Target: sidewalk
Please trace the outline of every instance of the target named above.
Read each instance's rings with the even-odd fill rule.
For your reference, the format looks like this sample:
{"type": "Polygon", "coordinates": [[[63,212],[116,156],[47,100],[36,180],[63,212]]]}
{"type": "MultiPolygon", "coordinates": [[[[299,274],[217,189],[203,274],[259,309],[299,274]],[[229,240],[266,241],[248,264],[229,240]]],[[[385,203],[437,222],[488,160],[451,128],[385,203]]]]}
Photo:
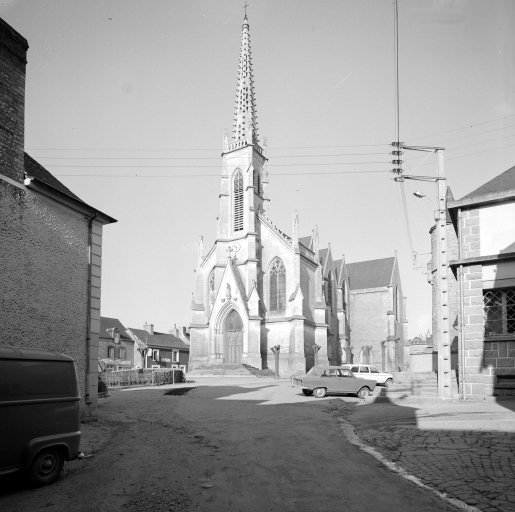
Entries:
{"type": "Polygon", "coordinates": [[[355,404],[342,404],[336,413],[342,423],[342,429],[352,442],[353,429],[362,448],[371,447],[385,463],[405,476],[412,475],[421,483],[451,498],[455,498],[471,506],[468,510],[480,510],[490,512],[515,512],[515,400],[484,402],[424,400],[412,400],[399,399],[355,404]]]}

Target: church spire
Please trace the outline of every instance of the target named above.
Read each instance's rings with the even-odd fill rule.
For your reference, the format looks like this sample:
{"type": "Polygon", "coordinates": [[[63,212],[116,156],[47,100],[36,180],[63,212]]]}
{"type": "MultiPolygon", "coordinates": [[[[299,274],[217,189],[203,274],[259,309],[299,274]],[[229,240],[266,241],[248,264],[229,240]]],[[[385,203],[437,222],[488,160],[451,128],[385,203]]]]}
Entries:
{"type": "Polygon", "coordinates": [[[258,144],[257,113],[255,103],[250,44],[249,26],[247,15],[245,14],[242,30],[239,64],[238,75],[237,90],[232,141],[245,140],[250,144],[258,144]]]}

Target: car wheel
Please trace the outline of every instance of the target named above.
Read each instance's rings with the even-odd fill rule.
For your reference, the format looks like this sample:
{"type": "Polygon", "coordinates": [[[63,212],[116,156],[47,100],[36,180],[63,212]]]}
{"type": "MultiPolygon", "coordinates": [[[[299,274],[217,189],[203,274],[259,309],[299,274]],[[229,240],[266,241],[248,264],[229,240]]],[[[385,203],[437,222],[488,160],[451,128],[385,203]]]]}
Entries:
{"type": "Polygon", "coordinates": [[[370,395],[370,391],[368,387],[364,387],[360,389],[357,394],[359,398],[363,399],[370,395]]]}
{"type": "Polygon", "coordinates": [[[313,395],[313,391],[311,390],[303,389],[302,391],[305,396],[309,396],[313,395]]]}
{"type": "Polygon", "coordinates": [[[322,398],[326,396],[327,390],[324,388],[317,388],[313,390],[313,395],[317,398],[322,398]]]}
{"type": "Polygon", "coordinates": [[[57,448],[47,448],[40,451],[35,457],[30,467],[29,472],[30,479],[37,485],[47,485],[56,481],[62,471],[64,463],[64,458],[62,452],[57,448]]]}
{"type": "Polygon", "coordinates": [[[387,379],[385,382],[385,387],[389,387],[393,384],[393,380],[391,379],[387,379]]]}

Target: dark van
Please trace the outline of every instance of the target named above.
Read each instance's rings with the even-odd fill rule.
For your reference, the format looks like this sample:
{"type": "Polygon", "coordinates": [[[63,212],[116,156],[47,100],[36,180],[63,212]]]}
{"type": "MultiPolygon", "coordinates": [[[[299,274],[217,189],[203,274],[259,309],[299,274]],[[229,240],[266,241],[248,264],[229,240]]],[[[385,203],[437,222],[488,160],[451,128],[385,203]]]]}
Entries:
{"type": "Polygon", "coordinates": [[[22,469],[26,469],[32,481],[39,485],[46,485],[54,482],[61,472],[65,461],[70,461],[79,457],[80,433],[80,398],[75,364],[72,358],[60,353],[36,349],[17,348],[10,346],[0,346],[0,475],[22,469]]]}

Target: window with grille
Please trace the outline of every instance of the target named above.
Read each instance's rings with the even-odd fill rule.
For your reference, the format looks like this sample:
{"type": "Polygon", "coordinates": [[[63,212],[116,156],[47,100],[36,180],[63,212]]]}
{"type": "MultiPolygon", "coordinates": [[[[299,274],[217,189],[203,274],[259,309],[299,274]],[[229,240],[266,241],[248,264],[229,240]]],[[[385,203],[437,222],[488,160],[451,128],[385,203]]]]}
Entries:
{"type": "Polygon", "coordinates": [[[515,288],[485,290],[483,294],[485,329],[485,336],[491,336],[515,334],[515,288]]]}
{"type": "Polygon", "coordinates": [[[280,311],[285,310],[286,304],[286,273],[283,261],[279,258],[275,258],[271,265],[269,273],[270,295],[270,311],[280,311]]]}
{"type": "Polygon", "coordinates": [[[243,179],[242,172],[238,170],[235,175],[234,180],[234,231],[238,231],[243,230],[243,210],[244,202],[243,179]]]}

